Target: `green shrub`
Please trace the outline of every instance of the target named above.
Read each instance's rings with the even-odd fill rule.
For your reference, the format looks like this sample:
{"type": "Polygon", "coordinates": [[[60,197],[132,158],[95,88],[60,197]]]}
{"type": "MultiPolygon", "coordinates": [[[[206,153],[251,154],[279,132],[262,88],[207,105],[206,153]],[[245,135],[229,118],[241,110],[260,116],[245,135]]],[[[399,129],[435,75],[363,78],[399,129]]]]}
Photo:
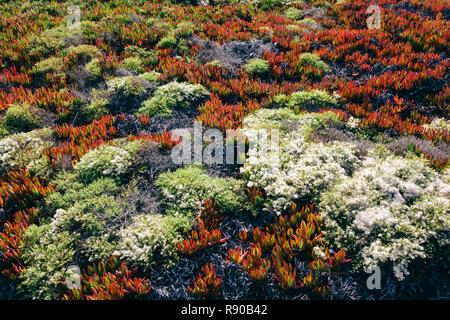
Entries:
{"type": "Polygon", "coordinates": [[[159,262],[163,262],[169,266],[173,264],[177,256],[176,246],[182,240],[182,236],[187,230],[190,224],[188,220],[182,217],[166,216],[159,214],[145,214],[143,215],[135,216],[131,224],[119,232],[119,238],[116,251],[113,253],[131,265],[136,265],[146,269],[152,264],[159,262]],[[180,225],[185,225],[186,226],[180,229],[180,225]]]}
{"type": "Polygon", "coordinates": [[[50,237],[48,233],[50,229],[50,225],[43,225],[39,227],[35,225],[31,225],[26,232],[28,240],[25,246],[21,248],[23,260],[27,268],[21,272],[19,276],[18,292],[26,299],[43,299],[47,300],[60,298],[58,292],[61,286],[60,282],[64,280],[66,267],[73,259],[74,252],[73,243],[73,237],[67,232],[61,232],[50,237]]]}
{"type": "Polygon", "coordinates": [[[95,119],[97,120],[101,118],[101,117],[109,114],[109,110],[107,106],[108,104],[108,100],[106,99],[94,99],[83,109],[83,113],[87,120],[90,122],[95,119]]]}
{"type": "Polygon", "coordinates": [[[299,62],[299,66],[311,66],[319,69],[325,72],[329,72],[329,67],[326,63],[322,61],[318,54],[305,53],[300,56],[299,62]]]}
{"type": "Polygon", "coordinates": [[[175,48],[177,44],[177,42],[176,38],[172,35],[167,35],[169,36],[164,37],[158,42],[157,46],[162,49],[173,48],[175,48]]]}
{"type": "Polygon", "coordinates": [[[167,208],[167,213],[174,214],[178,213],[187,216],[191,217],[199,212],[204,200],[208,199],[212,199],[217,202],[217,210],[223,213],[231,212],[238,209],[242,201],[240,180],[231,179],[211,178],[199,165],[191,165],[172,172],[166,172],[161,174],[155,182],[161,193],[163,202],[167,208]]]}
{"type": "Polygon", "coordinates": [[[52,134],[51,129],[46,128],[25,133],[20,133],[8,136],[0,140],[0,174],[7,171],[14,167],[27,167],[33,170],[36,165],[36,163],[45,158],[42,154],[44,150],[54,145],[51,140],[52,134]]]}
{"type": "Polygon", "coordinates": [[[38,124],[39,118],[30,112],[30,106],[24,105],[12,105],[6,112],[4,116],[1,121],[3,127],[11,133],[23,132],[27,132],[33,130],[38,124]]]}
{"type": "Polygon", "coordinates": [[[134,76],[127,77],[114,78],[107,81],[107,86],[111,93],[117,93],[126,97],[136,96],[140,95],[145,94],[145,89],[143,85],[144,80],[134,76]]]}
{"type": "Polygon", "coordinates": [[[287,205],[295,201],[316,201],[322,192],[353,172],[358,166],[359,160],[356,156],[356,151],[353,143],[339,142],[326,144],[310,142],[310,134],[315,128],[324,127],[332,116],[327,113],[320,114],[316,113],[308,113],[297,115],[291,110],[284,108],[280,109],[262,109],[249,115],[244,119],[243,132],[251,139],[255,130],[264,130],[268,133],[277,128],[279,135],[279,148],[278,153],[267,152],[263,153],[259,152],[257,148],[249,148],[245,164],[241,170],[248,188],[258,187],[265,192],[264,211],[280,214],[285,210],[287,205]]]}
{"type": "Polygon", "coordinates": [[[82,63],[86,63],[95,58],[99,58],[101,55],[101,51],[96,46],[90,45],[81,45],[77,46],[72,46],[68,48],[67,49],[67,55],[74,55],[78,57],[78,61],[82,63]]]}
{"type": "Polygon", "coordinates": [[[125,59],[124,60],[121,64],[120,67],[126,70],[136,73],[140,73],[142,72],[142,68],[143,62],[140,58],[135,56],[136,57],[129,57],[125,59]]]}
{"type": "Polygon", "coordinates": [[[80,179],[84,182],[91,182],[103,176],[107,177],[120,178],[126,173],[128,168],[131,164],[131,160],[133,156],[137,151],[139,141],[131,142],[124,148],[109,145],[105,145],[86,153],[74,167],[80,179]]]}
{"type": "Polygon", "coordinates": [[[41,56],[45,58],[59,50],[60,50],[64,47],[66,39],[80,35],[81,37],[81,30],[71,30],[65,27],[59,27],[43,31],[41,34],[36,34],[31,37],[28,43],[27,49],[30,55],[35,56],[41,56]]]}
{"type": "Polygon", "coordinates": [[[51,193],[45,200],[45,211],[46,211],[52,214],[58,209],[62,209],[67,210],[73,206],[78,202],[82,204],[91,199],[95,199],[103,195],[111,196],[118,191],[118,186],[116,181],[111,178],[100,178],[87,185],[85,185],[77,179],[77,174],[74,172],[63,171],[50,182],[55,188],[55,192],[51,193]]]}
{"type": "Polygon", "coordinates": [[[65,68],[63,59],[59,57],[50,57],[35,64],[32,70],[32,72],[36,74],[57,73],[63,72],[65,68]]]}
{"type": "Polygon", "coordinates": [[[146,72],[138,76],[142,79],[148,81],[152,83],[156,83],[158,82],[158,78],[162,74],[154,71],[150,71],[152,72],[146,72]]]}
{"type": "Polygon", "coordinates": [[[136,46],[127,46],[126,48],[125,46],[124,52],[127,57],[134,57],[145,58],[149,58],[155,55],[156,54],[154,51],[150,51],[144,48],[143,48],[136,46]]]}
{"type": "Polygon", "coordinates": [[[296,20],[300,19],[304,16],[303,15],[302,11],[297,8],[293,7],[291,7],[284,11],[284,16],[289,19],[296,20]]]}
{"type": "MultiPolygon", "coordinates": [[[[448,235],[450,231],[449,199],[450,187],[448,174],[440,174],[430,168],[425,160],[416,157],[404,158],[391,155],[385,148],[378,147],[365,159],[360,170],[356,171],[351,177],[347,177],[321,196],[320,211],[326,227],[326,243],[334,248],[344,248],[352,258],[354,268],[362,270],[376,265],[392,274],[401,281],[410,274],[410,264],[417,259],[442,258],[436,253],[448,247],[448,235]]],[[[442,269],[448,270],[448,260],[442,269]]]]}
{"type": "Polygon", "coordinates": [[[141,107],[138,111],[139,114],[152,115],[170,116],[173,109],[187,109],[198,104],[206,98],[210,94],[202,85],[185,83],[172,82],[157,89],[157,90],[151,98],[143,102],[141,107]]]}
{"type": "Polygon", "coordinates": [[[95,58],[85,65],[85,70],[89,71],[91,74],[93,79],[94,78],[100,78],[101,76],[101,69],[99,63],[99,59],[95,58]]]}
{"type": "Polygon", "coordinates": [[[304,110],[313,111],[319,111],[319,109],[324,109],[332,107],[336,107],[338,104],[337,100],[326,92],[322,90],[316,90],[309,91],[302,91],[296,92],[292,94],[288,103],[288,106],[294,109],[296,112],[304,110]]]}
{"type": "Polygon", "coordinates": [[[245,64],[243,68],[249,73],[253,75],[262,75],[266,74],[269,70],[269,68],[268,61],[260,59],[251,59],[245,64]]]}

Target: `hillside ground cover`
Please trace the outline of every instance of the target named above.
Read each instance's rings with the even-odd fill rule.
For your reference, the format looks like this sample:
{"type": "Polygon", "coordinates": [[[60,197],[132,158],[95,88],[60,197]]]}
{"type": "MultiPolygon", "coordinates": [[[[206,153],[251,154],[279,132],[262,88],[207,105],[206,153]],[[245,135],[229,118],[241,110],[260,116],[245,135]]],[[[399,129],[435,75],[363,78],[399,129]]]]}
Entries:
{"type": "MultiPolygon", "coordinates": [[[[380,0],[372,11],[366,1],[279,1],[271,0],[237,1],[117,0],[105,1],[10,1],[0,3],[0,299],[104,300],[121,299],[450,299],[450,185],[449,164],[450,94],[449,79],[450,3],[443,1],[419,0],[380,0]],[[175,163],[171,153],[195,137],[194,122],[201,123],[205,135],[199,152],[210,151],[214,142],[235,149],[244,144],[229,163],[175,163]],[[250,147],[256,131],[277,139],[277,162],[272,151],[260,154],[250,147]],[[67,279],[73,276],[73,265],[80,271],[80,287],[67,286],[67,279]],[[373,269],[381,279],[376,288],[366,285],[373,269]],[[224,139],[230,130],[239,130],[247,139],[224,139]],[[173,132],[185,132],[174,139],[173,132]]],[[[189,159],[196,159],[196,146],[189,149],[189,159]]]]}

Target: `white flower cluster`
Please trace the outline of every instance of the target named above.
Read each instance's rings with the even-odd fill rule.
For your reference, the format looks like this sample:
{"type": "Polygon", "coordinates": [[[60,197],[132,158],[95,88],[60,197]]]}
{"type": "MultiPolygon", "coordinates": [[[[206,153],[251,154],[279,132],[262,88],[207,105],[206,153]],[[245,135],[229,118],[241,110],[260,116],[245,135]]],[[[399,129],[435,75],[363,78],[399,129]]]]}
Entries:
{"type": "Polygon", "coordinates": [[[75,166],[76,170],[83,179],[90,181],[92,181],[101,176],[118,177],[125,173],[131,164],[132,156],[132,152],[119,147],[107,145],[108,146],[101,146],[100,148],[92,150],[85,154],[75,166]]]}
{"type": "Polygon", "coordinates": [[[146,268],[159,257],[170,263],[176,258],[176,245],[182,240],[173,223],[173,217],[168,216],[164,216],[160,214],[145,214],[134,218],[133,223],[119,232],[119,240],[116,251],[114,253],[124,260],[141,266],[146,268]]]}
{"type": "Polygon", "coordinates": [[[308,142],[308,135],[313,128],[325,125],[323,120],[330,116],[326,114],[306,114],[298,116],[288,109],[271,110],[265,109],[248,116],[244,121],[243,133],[250,137],[253,129],[279,130],[279,161],[274,161],[272,152],[263,153],[250,149],[246,162],[241,171],[248,178],[247,187],[257,186],[263,189],[267,196],[266,205],[268,209],[280,214],[290,202],[296,199],[317,199],[321,191],[325,190],[352,172],[358,165],[359,160],[355,155],[355,149],[353,143],[343,142],[336,142],[328,144],[308,142]]]}
{"type": "Polygon", "coordinates": [[[51,131],[47,129],[37,130],[25,133],[20,133],[12,135],[0,140],[0,173],[5,172],[16,166],[22,167],[26,166],[30,168],[39,160],[44,149],[51,146],[51,141],[44,139],[51,135],[51,131]]]}
{"type": "Polygon", "coordinates": [[[438,130],[450,130],[450,121],[445,119],[446,118],[435,118],[430,124],[426,124],[422,126],[427,129],[430,128],[438,130]]]}
{"type": "Polygon", "coordinates": [[[408,265],[413,259],[429,257],[433,252],[431,239],[437,240],[437,245],[441,246],[448,242],[448,233],[450,229],[450,201],[448,196],[449,184],[448,172],[441,175],[430,168],[422,158],[403,158],[390,155],[380,158],[373,150],[364,161],[360,170],[356,171],[352,177],[347,177],[321,196],[320,212],[326,226],[325,231],[326,239],[330,246],[347,249],[357,268],[366,268],[374,265],[391,264],[396,277],[401,280],[409,274],[408,265]]]}

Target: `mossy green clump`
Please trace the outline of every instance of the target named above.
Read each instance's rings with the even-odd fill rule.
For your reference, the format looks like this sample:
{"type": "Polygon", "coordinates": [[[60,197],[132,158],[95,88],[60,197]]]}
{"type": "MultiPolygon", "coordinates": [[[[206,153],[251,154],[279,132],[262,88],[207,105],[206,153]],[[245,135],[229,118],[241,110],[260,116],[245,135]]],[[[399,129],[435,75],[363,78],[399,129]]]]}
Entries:
{"type": "Polygon", "coordinates": [[[166,172],[161,174],[155,182],[162,195],[162,200],[166,207],[169,214],[180,214],[184,216],[192,217],[199,213],[205,199],[211,199],[217,203],[217,210],[223,213],[233,212],[239,208],[243,200],[241,186],[241,182],[232,178],[226,179],[210,177],[199,165],[191,165],[172,172],[166,172]]]}
{"type": "Polygon", "coordinates": [[[299,66],[311,66],[319,69],[325,72],[329,72],[329,67],[326,63],[322,61],[318,54],[305,53],[300,56],[299,62],[299,66]]]}
{"type": "Polygon", "coordinates": [[[124,60],[121,64],[120,67],[124,69],[132,72],[138,74],[143,72],[142,65],[143,67],[143,62],[139,57],[135,56],[133,57],[129,57],[125,59],[124,60]]]}
{"type": "Polygon", "coordinates": [[[39,118],[30,111],[31,107],[28,105],[12,105],[6,112],[4,116],[1,120],[1,126],[10,133],[28,132],[36,128],[39,122],[39,118]]]}
{"type": "Polygon", "coordinates": [[[262,75],[266,74],[269,70],[269,66],[268,61],[261,59],[251,59],[245,64],[243,68],[249,73],[252,75],[262,75]]]}
{"type": "Polygon", "coordinates": [[[284,11],[284,16],[289,19],[296,20],[301,19],[303,16],[303,14],[301,10],[297,8],[293,7],[291,7],[284,11]]]}
{"type": "Polygon", "coordinates": [[[319,111],[319,109],[324,109],[332,107],[336,107],[338,104],[337,100],[333,97],[329,95],[326,91],[316,89],[311,91],[301,91],[293,93],[289,99],[288,106],[293,109],[297,112],[305,110],[312,111],[319,111]]]}
{"type": "Polygon", "coordinates": [[[162,49],[173,48],[175,48],[177,44],[177,42],[176,38],[172,35],[168,35],[168,36],[163,37],[157,44],[158,47],[162,49]]]}
{"type": "Polygon", "coordinates": [[[90,45],[81,45],[77,46],[72,46],[68,48],[67,49],[67,54],[73,55],[77,56],[79,61],[83,63],[85,63],[95,58],[99,58],[102,54],[100,50],[96,46],[90,45]]]}
{"type": "Polygon", "coordinates": [[[56,27],[58,28],[49,29],[44,31],[40,34],[36,34],[32,36],[29,40],[27,48],[28,52],[31,56],[37,56],[45,58],[59,50],[63,49],[65,45],[66,39],[73,37],[80,36],[81,38],[81,30],[71,30],[65,27],[56,27]]]}
{"type": "Polygon", "coordinates": [[[108,100],[103,98],[99,99],[93,99],[89,104],[84,107],[83,111],[83,115],[85,116],[87,121],[91,122],[93,120],[98,120],[103,116],[105,116],[109,114],[108,104],[108,100]]]}
{"type": "Polygon", "coordinates": [[[156,54],[154,51],[148,50],[147,49],[136,46],[128,46],[124,48],[124,52],[127,57],[133,57],[146,58],[150,58],[156,55],[156,54]]]}
{"type": "Polygon", "coordinates": [[[143,102],[141,107],[138,111],[138,114],[142,114],[154,116],[156,115],[165,116],[171,116],[174,109],[188,109],[189,107],[197,105],[209,95],[209,93],[202,85],[185,83],[172,82],[157,89],[157,90],[151,98],[143,102]]]}
{"type": "Polygon", "coordinates": [[[152,83],[158,83],[158,79],[161,75],[162,74],[154,71],[150,71],[152,72],[147,72],[143,73],[140,75],[138,76],[142,79],[148,81],[152,83]]]}
{"type": "Polygon", "coordinates": [[[58,57],[51,57],[38,62],[33,66],[32,73],[38,74],[55,73],[59,73],[65,70],[65,66],[64,61],[62,58],[58,57]]]}
{"type": "Polygon", "coordinates": [[[85,65],[85,70],[86,70],[91,73],[93,79],[94,78],[100,78],[101,76],[101,68],[99,64],[99,59],[95,58],[93,59],[85,65]]]}

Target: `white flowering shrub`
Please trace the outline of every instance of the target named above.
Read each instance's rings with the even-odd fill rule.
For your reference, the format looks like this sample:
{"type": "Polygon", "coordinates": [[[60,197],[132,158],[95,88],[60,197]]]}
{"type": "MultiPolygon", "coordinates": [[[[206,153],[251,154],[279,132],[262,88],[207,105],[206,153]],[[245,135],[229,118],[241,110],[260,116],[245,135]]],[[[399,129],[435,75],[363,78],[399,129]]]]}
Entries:
{"type": "Polygon", "coordinates": [[[279,154],[278,161],[274,160],[273,152],[262,153],[256,148],[250,148],[246,162],[241,171],[247,180],[247,187],[258,187],[264,190],[267,198],[265,202],[267,210],[280,214],[290,202],[300,199],[316,200],[321,192],[332,186],[336,182],[348,176],[358,165],[359,160],[355,155],[355,149],[353,144],[345,142],[336,142],[328,144],[310,142],[308,138],[313,129],[324,126],[329,119],[334,117],[333,113],[295,115],[293,111],[287,109],[269,110],[264,108],[244,119],[243,133],[251,140],[257,130],[266,130],[270,135],[271,129],[279,129],[279,154]]]}
{"type": "Polygon", "coordinates": [[[397,279],[402,280],[409,274],[408,265],[416,258],[431,258],[436,249],[448,244],[450,225],[450,189],[448,172],[442,175],[431,169],[423,159],[415,158],[403,158],[385,154],[380,156],[375,150],[364,161],[360,170],[356,171],[352,177],[346,177],[322,196],[320,204],[320,212],[325,224],[325,238],[330,246],[347,250],[352,258],[356,268],[367,268],[374,265],[391,267],[397,279]]]}
{"type": "Polygon", "coordinates": [[[73,259],[74,254],[73,237],[67,232],[62,232],[52,236],[47,234],[50,225],[43,225],[39,227],[32,225],[26,230],[27,241],[24,247],[20,247],[23,254],[23,260],[27,267],[19,275],[19,282],[17,290],[27,299],[46,299],[44,300],[58,299],[59,295],[58,289],[60,282],[64,280],[66,267],[73,259]]]}
{"type": "MultiPolygon", "coordinates": [[[[144,215],[136,216],[131,224],[119,232],[119,239],[117,248],[114,254],[119,256],[123,260],[135,265],[138,265],[146,268],[156,261],[163,261],[171,265],[175,260],[177,256],[176,246],[183,239],[179,230],[180,221],[184,219],[183,217],[167,216],[159,214],[146,214],[144,215]]],[[[185,222],[186,226],[189,223],[185,222]]]]}
{"type": "Polygon", "coordinates": [[[43,150],[52,146],[52,143],[49,138],[51,137],[51,130],[47,129],[43,129],[39,130],[35,130],[30,132],[11,135],[0,140],[0,174],[4,173],[14,167],[27,167],[31,168],[37,164],[43,156],[42,155],[43,150]]]}
{"type": "Polygon", "coordinates": [[[143,81],[139,77],[129,76],[127,77],[120,77],[111,79],[107,81],[108,88],[111,93],[117,93],[125,97],[136,96],[140,95],[145,94],[146,90],[145,90],[143,81]]]}
{"type": "Polygon", "coordinates": [[[166,172],[161,174],[155,182],[161,193],[163,202],[167,208],[167,212],[175,215],[180,214],[184,216],[192,216],[200,212],[204,200],[209,199],[216,201],[217,205],[217,210],[223,213],[231,212],[238,209],[243,199],[241,182],[235,179],[211,178],[199,165],[191,165],[172,172],[166,172]]]}
{"type": "Polygon", "coordinates": [[[129,143],[129,144],[126,148],[118,147],[110,145],[102,146],[97,149],[92,150],[85,154],[75,166],[75,168],[81,180],[86,182],[90,182],[102,176],[116,178],[120,177],[127,172],[128,168],[131,164],[133,156],[137,150],[138,141],[129,143]]]}

